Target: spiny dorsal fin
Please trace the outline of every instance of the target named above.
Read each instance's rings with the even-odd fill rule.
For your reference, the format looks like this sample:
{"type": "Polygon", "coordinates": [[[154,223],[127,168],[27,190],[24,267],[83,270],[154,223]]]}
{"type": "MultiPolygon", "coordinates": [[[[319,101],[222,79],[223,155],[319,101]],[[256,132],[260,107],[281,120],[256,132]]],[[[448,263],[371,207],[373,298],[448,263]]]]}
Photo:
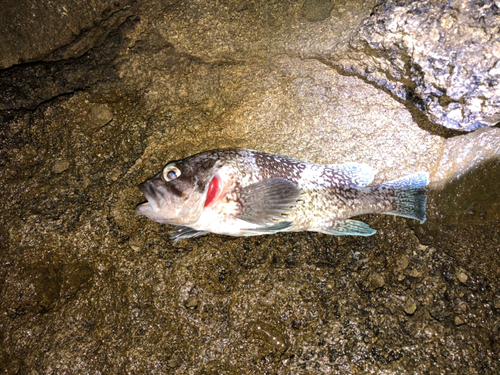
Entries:
{"type": "Polygon", "coordinates": [[[338,164],[329,164],[324,166],[334,171],[334,173],[339,174],[344,176],[351,182],[352,186],[364,187],[372,182],[378,170],[365,163],[361,163],[349,162],[350,163],[338,164]]]}

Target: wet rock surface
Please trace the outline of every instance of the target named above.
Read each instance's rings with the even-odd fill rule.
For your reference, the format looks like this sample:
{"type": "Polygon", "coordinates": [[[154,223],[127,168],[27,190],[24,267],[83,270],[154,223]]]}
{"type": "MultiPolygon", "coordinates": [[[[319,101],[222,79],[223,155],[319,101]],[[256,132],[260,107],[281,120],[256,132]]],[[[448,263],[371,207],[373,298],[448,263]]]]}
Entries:
{"type": "MultiPolygon", "coordinates": [[[[353,64],[353,70],[387,88],[400,97],[413,103],[424,112],[432,121],[453,129],[464,130],[472,130],[485,126],[491,126],[500,122],[500,42],[499,36],[500,3],[493,1],[418,1],[386,1],[374,9],[372,15],[364,20],[360,28],[359,40],[352,40],[351,49],[365,55],[353,64]]],[[[342,65],[348,67],[349,61],[342,65]]]]}
{"type": "MultiPolygon", "coordinates": [[[[99,31],[87,47],[47,63],[45,56],[68,42],[63,35],[45,51],[14,49],[12,55],[35,62],[0,70],[0,250],[0,370],[10,374],[34,373],[283,374],[362,374],[366,373],[493,374],[500,372],[500,234],[498,133],[496,128],[459,136],[441,129],[415,111],[414,104],[403,101],[397,84],[393,95],[370,82],[376,73],[353,75],[338,69],[350,58],[352,68],[365,63],[351,55],[339,60],[340,52],[348,50],[372,13],[377,20],[393,3],[350,2],[345,5],[326,1],[168,2],[145,1],[118,7],[129,12],[127,18],[99,31]],[[389,216],[365,216],[360,218],[378,231],[373,237],[334,237],[312,232],[243,238],[212,235],[171,243],[171,228],[135,215],[134,206],[144,200],[136,185],[157,173],[167,161],[218,147],[247,147],[319,163],[366,162],[379,169],[376,183],[420,170],[432,172],[426,224],[389,216]]],[[[399,69],[397,61],[388,60],[391,69],[399,69]]]]}

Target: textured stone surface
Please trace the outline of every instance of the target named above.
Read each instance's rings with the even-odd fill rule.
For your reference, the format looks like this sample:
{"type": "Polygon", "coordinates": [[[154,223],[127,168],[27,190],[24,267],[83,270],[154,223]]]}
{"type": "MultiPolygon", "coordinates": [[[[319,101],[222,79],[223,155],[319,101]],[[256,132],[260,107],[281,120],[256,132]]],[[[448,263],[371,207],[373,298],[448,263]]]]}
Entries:
{"type": "Polygon", "coordinates": [[[299,1],[258,3],[250,1],[243,6],[230,2],[226,6],[216,7],[202,0],[181,2],[178,13],[173,13],[160,22],[164,34],[175,47],[207,61],[236,61],[272,54],[284,54],[328,62],[338,69],[359,75],[389,90],[396,96],[414,105],[426,114],[431,121],[451,129],[470,131],[480,127],[495,125],[500,122],[500,44],[499,38],[500,10],[499,3],[494,1],[478,2],[474,0],[449,2],[444,0],[436,1],[385,1],[378,5],[375,1],[332,2],[332,10],[322,1],[307,1],[301,6],[299,1]],[[323,18],[329,11],[330,17],[323,18]]]}
{"type": "MultiPolygon", "coordinates": [[[[500,165],[496,145],[498,128],[457,137],[433,126],[404,101],[359,75],[342,75],[335,66],[373,10],[374,2],[339,2],[311,1],[189,1],[145,1],[137,4],[129,18],[88,51],[78,58],[53,62],[38,61],[0,70],[0,371],[7,374],[40,373],[273,374],[364,374],[369,373],[494,374],[499,372],[500,301],[499,222],[500,165]],[[364,161],[378,168],[377,182],[420,170],[432,172],[433,189],[429,191],[427,222],[421,225],[411,220],[386,216],[368,216],[360,218],[378,231],[373,237],[335,237],[307,232],[241,239],[211,235],[173,244],[169,238],[172,228],[139,218],[133,209],[143,198],[136,185],[159,171],[165,162],[208,149],[234,146],[254,148],[316,162],[364,161]]],[[[351,49],[351,66],[363,63],[351,49]]]]}
{"type": "MultiPolygon", "coordinates": [[[[387,88],[400,97],[413,103],[427,114],[432,121],[450,128],[470,131],[479,127],[495,125],[500,122],[500,3],[492,1],[481,2],[456,0],[458,1],[386,1],[374,9],[373,15],[364,20],[359,30],[359,40],[353,41],[350,48],[358,51],[363,56],[361,63],[355,62],[353,70],[387,88]]],[[[347,68],[350,62],[346,62],[343,66],[347,68]]]]}
{"type": "Polygon", "coordinates": [[[442,187],[469,171],[479,168],[481,164],[491,162],[496,160],[500,160],[500,129],[494,128],[492,129],[481,129],[471,134],[455,137],[445,140],[441,154],[431,179],[434,181],[434,187],[442,187]]]}
{"type": "Polygon", "coordinates": [[[437,161],[443,140],[438,136],[430,134],[416,125],[407,109],[388,95],[355,77],[343,76],[316,60],[306,61],[286,58],[268,59],[267,63],[253,63],[243,66],[219,68],[215,67],[208,68],[203,64],[190,63],[188,68],[194,76],[193,87],[181,87],[187,84],[179,79],[184,73],[165,74],[165,68],[159,71],[155,61],[146,61],[140,56],[129,61],[120,68],[132,81],[143,82],[145,73],[135,71],[139,67],[150,76],[149,86],[145,88],[144,104],[149,112],[159,114],[169,108],[169,116],[174,117],[175,104],[183,99],[192,103],[192,108],[201,112],[193,122],[180,129],[167,128],[165,133],[152,138],[148,145],[148,153],[158,153],[167,152],[163,159],[177,159],[215,147],[241,147],[268,151],[318,163],[336,163],[352,161],[367,162],[379,169],[378,179],[394,178],[420,170],[431,170],[437,161]],[[161,97],[160,92],[169,92],[169,98],[161,97]],[[206,131],[199,131],[207,120],[206,131]]]}
{"type": "Polygon", "coordinates": [[[110,32],[118,27],[131,14],[128,10],[135,0],[93,1],[52,1],[4,0],[0,14],[0,70],[20,63],[43,60],[50,61],[79,57],[105,38],[110,32]]]}

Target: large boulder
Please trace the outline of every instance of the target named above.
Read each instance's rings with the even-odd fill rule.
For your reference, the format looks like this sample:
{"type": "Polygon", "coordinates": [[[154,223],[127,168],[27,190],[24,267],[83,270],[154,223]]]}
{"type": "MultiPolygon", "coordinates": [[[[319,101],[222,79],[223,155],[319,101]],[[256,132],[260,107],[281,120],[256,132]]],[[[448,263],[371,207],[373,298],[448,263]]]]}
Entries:
{"type": "Polygon", "coordinates": [[[424,112],[431,121],[453,129],[468,131],[500,123],[500,1],[430,1],[386,1],[374,9],[372,15],[363,21],[356,40],[351,41],[350,50],[356,51],[361,61],[352,63],[344,60],[342,67],[362,75],[388,89],[399,97],[412,103],[424,112]]]}

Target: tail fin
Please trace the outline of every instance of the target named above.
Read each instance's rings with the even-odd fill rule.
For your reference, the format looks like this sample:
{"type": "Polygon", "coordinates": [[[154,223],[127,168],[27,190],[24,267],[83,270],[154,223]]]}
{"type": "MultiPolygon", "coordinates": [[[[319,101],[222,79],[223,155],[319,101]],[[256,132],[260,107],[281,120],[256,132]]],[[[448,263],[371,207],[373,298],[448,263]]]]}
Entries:
{"type": "Polygon", "coordinates": [[[423,194],[428,190],[422,188],[428,184],[429,173],[423,172],[403,177],[403,178],[382,184],[380,187],[387,188],[395,190],[396,210],[391,212],[385,212],[383,213],[419,220],[421,224],[425,222],[426,218],[426,208],[427,196],[423,194]]]}

